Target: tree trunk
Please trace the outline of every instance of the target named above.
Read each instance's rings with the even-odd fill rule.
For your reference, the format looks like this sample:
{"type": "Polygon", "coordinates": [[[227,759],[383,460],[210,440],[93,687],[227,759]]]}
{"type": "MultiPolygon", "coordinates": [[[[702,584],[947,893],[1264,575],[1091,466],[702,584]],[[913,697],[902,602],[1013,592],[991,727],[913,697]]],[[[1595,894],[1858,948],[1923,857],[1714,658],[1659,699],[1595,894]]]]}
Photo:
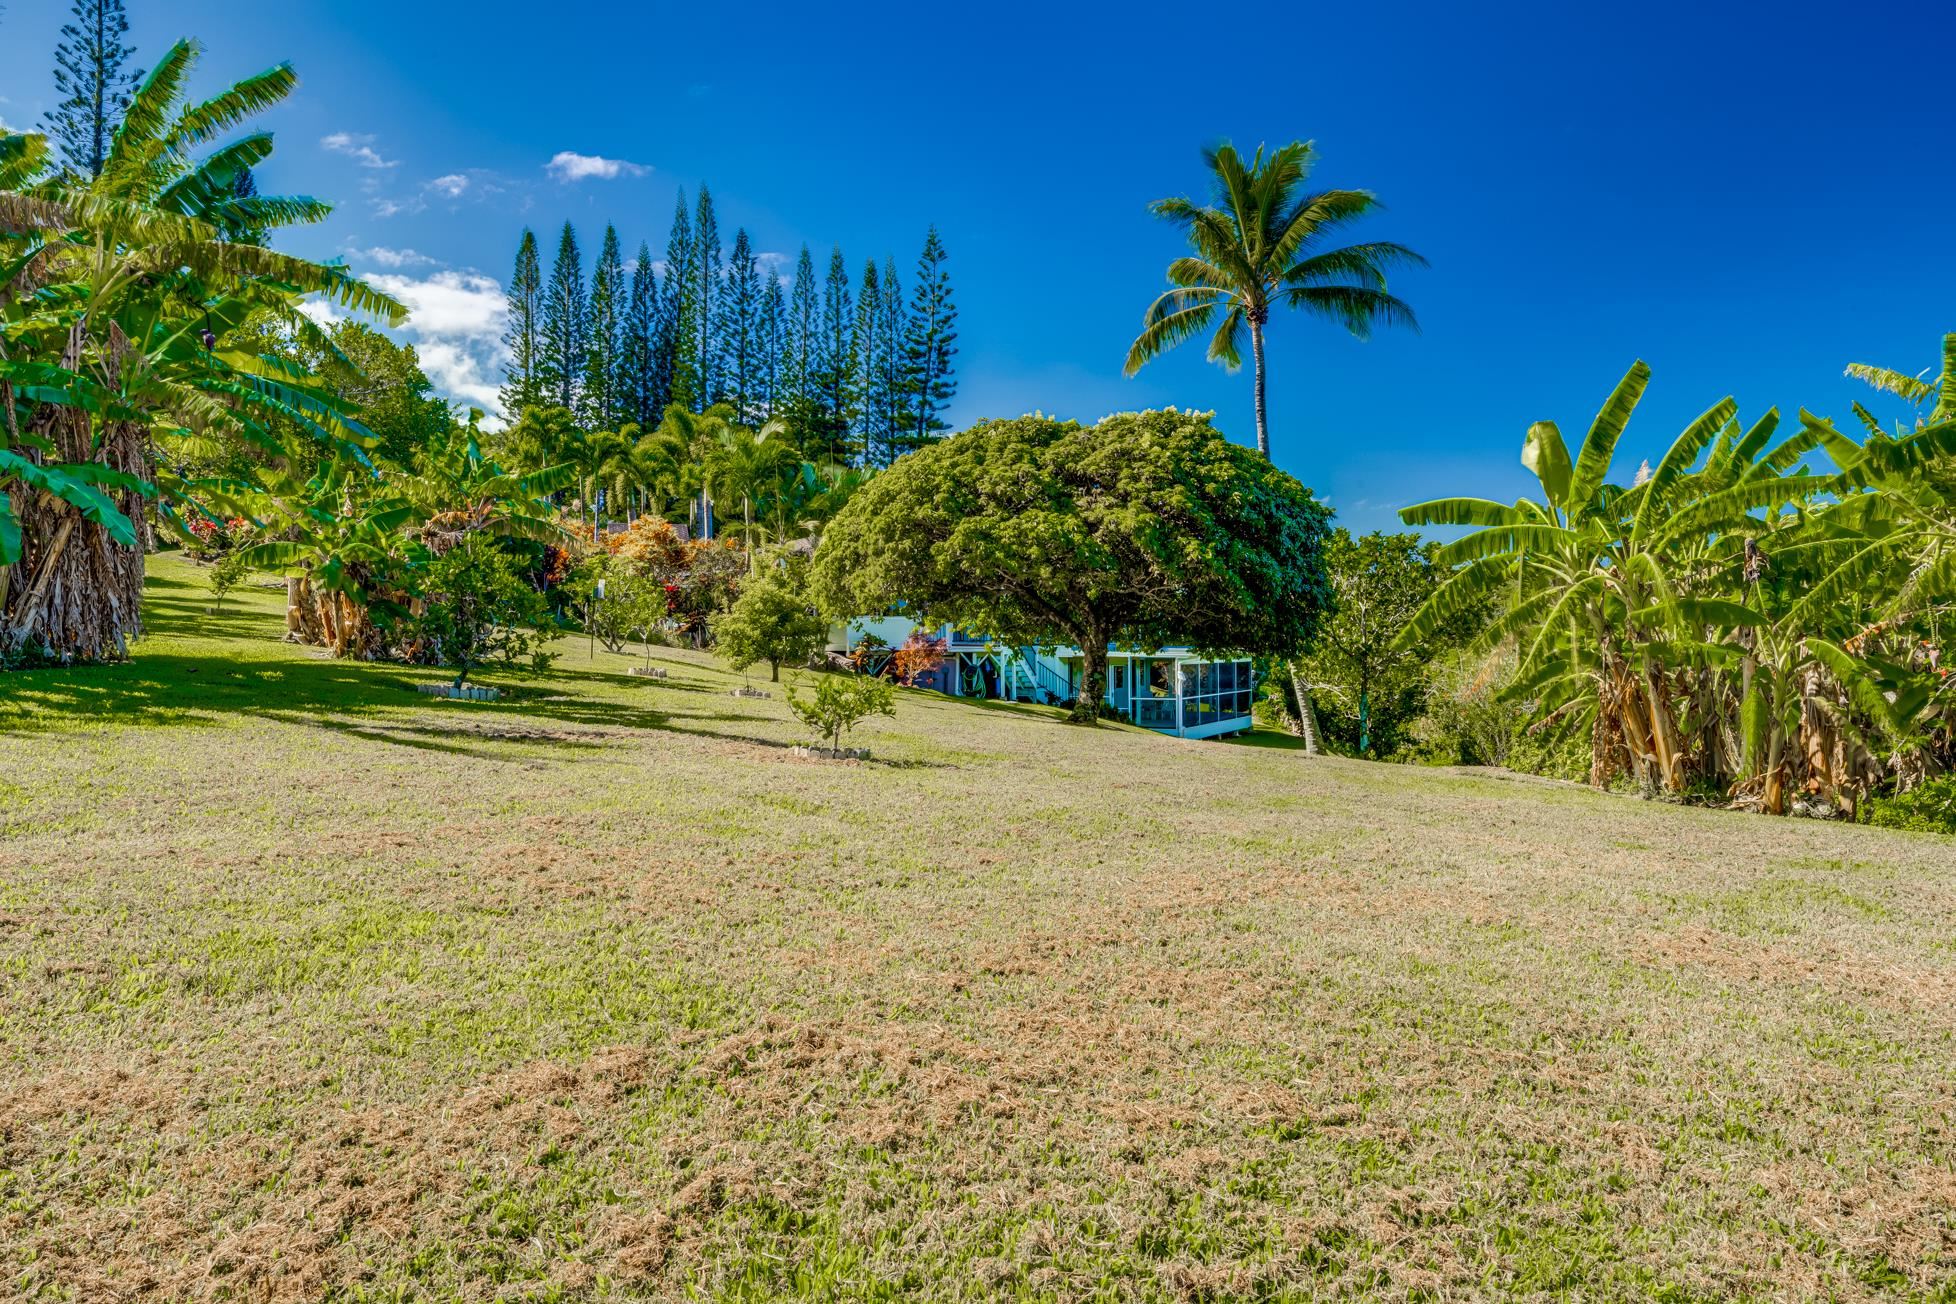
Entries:
{"type": "MultiPolygon", "coordinates": [[[[126,655],[129,641],[140,634],[146,519],[141,495],[128,491],[110,491],[111,497],[136,528],[138,543],[133,549],[117,543],[104,527],[84,519],[76,509],[46,493],[23,493],[17,510],[23,537],[22,579],[6,621],[5,646],[65,661],[115,660],[126,655]]],[[[56,443],[55,461],[94,461],[148,480],[146,430],[130,423],[109,424],[100,450],[91,449],[87,415],[67,409],[55,409],[44,433],[56,443]]]]}
{"type": "Polygon", "coordinates": [[[1307,755],[1318,755],[1322,753],[1321,733],[1309,689],[1304,683],[1293,662],[1286,662],[1286,669],[1295,706],[1298,733],[1304,742],[1304,750],[1307,755]]]}
{"type": "Polygon", "coordinates": [[[1267,424],[1265,359],[1263,332],[1264,314],[1253,312],[1249,315],[1253,352],[1254,380],[1254,398],[1257,444],[1260,453],[1267,459],[1271,455],[1267,424]]]}
{"type": "Polygon", "coordinates": [[[1674,794],[1681,794],[1685,788],[1685,758],[1668,702],[1654,673],[1647,668],[1641,677],[1644,690],[1650,731],[1651,749],[1664,789],[1674,794]]]}
{"type": "Polygon", "coordinates": [[[330,634],[322,614],[322,605],[318,596],[304,575],[288,578],[287,639],[312,646],[329,646],[330,634]]]}
{"type": "Polygon", "coordinates": [[[779,683],[779,672],[780,664],[778,660],[770,660],[771,674],[769,681],[779,683]]]}
{"type": "Polygon", "coordinates": [[[1091,725],[1098,724],[1101,703],[1105,697],[1108,678],[1108,641],[1105,637],[1090,636],[1082,642],[1083,663],[1080,690],[1069,715],[1070,722],[1091,725]]]}
{"type": "MultiPolygon", "coordinates": [[[[147,518],[141,494],[113,489],[108,494],[136,530],[136,547],[118,545],[103,526],[84,520],[74,508],[47,493],[23,493],[16,505],[23,543],[22,572],[27,581],[4,618],[4,649],[23,650],[63,660],[106,660],[125,656],[129,640],[140,634],[147,518]]],[[[36,415],[34,431],[54,446],[44,460],[78,463],[92,461],[147,481],[151,478],[147,427],[131,422],[107,422],[98,448],[89,415],[72,407],[49,406],[36,415]]],[[[84,322],[77,321],[71,329],[60,365],[71,370],[80,368],[86,343],[84,322]]],[[[118,368],[130,346],[118,327],[109,326],[109,363],[118,368]]],[[[5,396],[9,429],[16,425],[11,388],[5,396]]],[[[24,455],[42,462],[43,454],[28,449],[24,455]]]]}

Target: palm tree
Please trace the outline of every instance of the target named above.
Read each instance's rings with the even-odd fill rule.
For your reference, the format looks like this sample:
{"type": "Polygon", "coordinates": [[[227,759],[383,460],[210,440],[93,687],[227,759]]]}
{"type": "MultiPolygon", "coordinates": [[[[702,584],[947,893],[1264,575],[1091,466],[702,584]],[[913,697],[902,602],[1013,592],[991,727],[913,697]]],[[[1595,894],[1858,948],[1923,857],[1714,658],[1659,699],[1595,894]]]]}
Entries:
{"type": "Polygon", "coordinates": [[[747,427],[728,423],[721,426],[705,460],[706,487],[710,498],[739,498],[743,506],[743,539],[750,552],[754,546],[754,508],[781,494],[785,476],[801,462],[784,439],[776,422],[760,433],[747,427]]]}
{"type": "Polygon", "coordinates": [[[1131,376],[1149,361],[1201,331],[1220,315],[1207,355],[1233,371],[1241,366],[1241,338],[1247,325],[1254,361],[1257,448],[1268,458],[1264,329],[1273,305],[1280,304],[1333,319],[1362,340],[1376,324],[1418,327],[1412,308],[1387,291],[1386,269],[1404,265],[1425,266],[1425,259],[1398,243],[1373,242],[1321,249],[1323,238],[1380,207],[1373,193],[1357,190],[1304,190],[1316,154],[1311,142],[1292,142],[1267,156],[1261,146],[1247,163],[1228,143],[1203,152],[1214,183],[1214,203],[1206,207],[1186,198],[1162,199],[1150,211],[1182,228],[1194,252],[1171,263],[1166,274],[1171,285],[1147,310],[1142,331],[1126,355],[1125,372],[1131,376]]]}
{"type": "Polygon", "coordinates": [[[666,500],[683,492],[686,449],[683,443],[662,425],[638,438],[630,454],[628,472],[631,490],[642,495],[656,513],[663,516],[666,500]]]}

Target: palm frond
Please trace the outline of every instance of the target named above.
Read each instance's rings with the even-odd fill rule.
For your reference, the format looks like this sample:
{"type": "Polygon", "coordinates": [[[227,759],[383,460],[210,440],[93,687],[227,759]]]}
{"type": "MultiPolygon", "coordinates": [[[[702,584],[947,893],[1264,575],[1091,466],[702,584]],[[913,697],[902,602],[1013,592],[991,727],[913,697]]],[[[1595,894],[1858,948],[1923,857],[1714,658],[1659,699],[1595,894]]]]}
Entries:
{"type": "Polygon", "coordinates": [[[1593,422],[1578,455],[1570,486],[1570,502],[1573,510],[1584,511],[1597,496],[1613,458],[1615,448],[1650,379],[1650,367],[1640,359],[1635,362],[1616,387],[1593,422]]]}
{"type": "Polygon", "coordinates": [[[203,143],[243,121],[282,102],[297,85],[297,76],[290,62],[281,62],[271,68],[240,80],[218,95],[186,109],[166,136],[165,144],[173,150],[203,143]]]}

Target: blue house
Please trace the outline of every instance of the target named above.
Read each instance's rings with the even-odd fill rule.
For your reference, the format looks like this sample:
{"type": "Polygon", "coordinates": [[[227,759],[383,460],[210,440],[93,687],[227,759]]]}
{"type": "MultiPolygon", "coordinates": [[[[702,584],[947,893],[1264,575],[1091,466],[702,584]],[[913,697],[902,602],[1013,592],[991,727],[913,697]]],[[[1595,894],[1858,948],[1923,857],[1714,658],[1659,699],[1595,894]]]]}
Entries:
{"type": "MultiPolygon", "coordinates": [[[[1251,708],[1256,688],[1252,662],[1246,657],[1203,657],[1186,647],[1167,647],[1146,652],[1110,646],[1106,702],[1135,725],[1180,737],[1207,738],[1243,732],[1252,728],[1251,708]]],[[[924,629],[945,641],[947,656],[942,668],[918,680],[919,685],[957,696],[1058,704],[1076,699],[1085,664],[1078,648],[1064,646],[1044,648],[1006,646],[947,625],[924,629]]],[[[880,671],[892,651],[920,627],[904,617],[862,618],[831,630],[830,651],[851,656],[866,642],[872,648],[870,667],[880,671]]]]}

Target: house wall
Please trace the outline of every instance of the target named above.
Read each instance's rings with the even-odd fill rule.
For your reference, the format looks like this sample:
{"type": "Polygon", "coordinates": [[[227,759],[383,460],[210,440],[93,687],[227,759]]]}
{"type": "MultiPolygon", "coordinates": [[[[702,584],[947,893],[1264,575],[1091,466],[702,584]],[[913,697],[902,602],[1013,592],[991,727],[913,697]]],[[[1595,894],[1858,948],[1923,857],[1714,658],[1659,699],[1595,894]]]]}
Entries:
{"type": "MultiPolygon", "coordinates": [[[[1112,653],[1105,700],[1144,726],[1172,734],[1177,733],[1175,698],[1184,668],[1209,664],[1185,648],[1165,648],[1153,653],[1112,653]],[[1166,689],[1167,696],[1155,699],[1150,685],[1166,689]],[[1137,711],[1138,702],[1145,698],[1153,704],[1137,711]]],[[[1010,661],[1019,660],[1033,668],[1033,680],[1039,689],[1063,698],[1076,693],[1084,662],[1077,648],[1065,647],[1035,650],[998,646],[992,654],[1005,664],[1000,671],[1000,685],[1010,684],[1010,661]]],[[[892,649],[899,646],[920,626],[908,617],[889,616],[857,619],[830,629],[829,650],[846,655],[866,638],[873,637],[892,649]]],[[[949,628],[933,625],[928,632],[947,638],[949,656],[942,670],[920,677],[918,686],[952,694],[977,695],[969,674],[959,674],[957,653],[976,654],[977,648],[968,642],[953,640],[949,628]]],[[[1250,727],[1247,716],[1227,716],[1198,722],[1185,719],[1179,736],[1200,738],[1238,732],[1250,727]]]]}
{"type": "Polygon", "coordinates": [[[872,635],[893,649],[901,645],[917,627],[916,622],[899,616],[857,618],[844,625],[831,626],[828,650],[848,654],[865,638],[872,635]]]}

